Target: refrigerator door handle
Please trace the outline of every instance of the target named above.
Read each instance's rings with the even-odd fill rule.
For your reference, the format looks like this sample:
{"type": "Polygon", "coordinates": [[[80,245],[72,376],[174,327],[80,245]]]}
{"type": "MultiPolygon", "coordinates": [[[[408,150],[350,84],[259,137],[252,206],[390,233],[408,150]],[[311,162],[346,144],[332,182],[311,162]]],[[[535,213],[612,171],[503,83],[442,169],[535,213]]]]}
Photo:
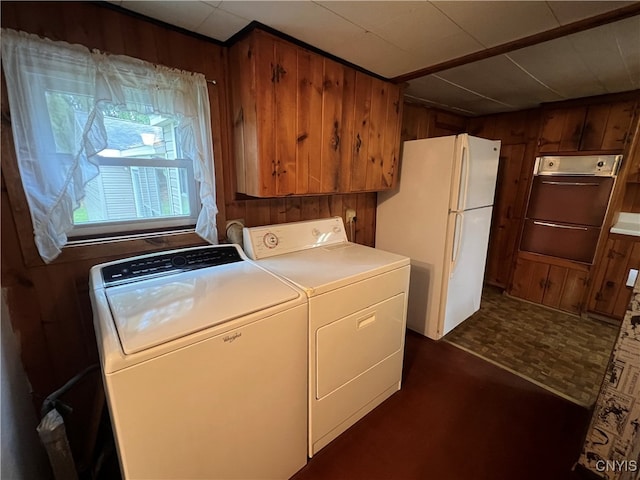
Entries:
{"type": "Polygon", "coordinates": [[[467,143],[468,139],[465,137],[463,141],[464,143],[461,149],[461,163],[460,180],[458,194],[458,201],[457,210],[460,211],[465,210],[467,199],[469,180],[470,173],[469,172],[469,148],[467,143]]]}
{"type": "Polygon", "coordinates": [[[452,256],[451,261],[450,276],[452,276],[455,270],[457,263],[459,255],[462,242],[463,225],[464,225],[462,212],[455,212],[455,223],[452,256]]]}

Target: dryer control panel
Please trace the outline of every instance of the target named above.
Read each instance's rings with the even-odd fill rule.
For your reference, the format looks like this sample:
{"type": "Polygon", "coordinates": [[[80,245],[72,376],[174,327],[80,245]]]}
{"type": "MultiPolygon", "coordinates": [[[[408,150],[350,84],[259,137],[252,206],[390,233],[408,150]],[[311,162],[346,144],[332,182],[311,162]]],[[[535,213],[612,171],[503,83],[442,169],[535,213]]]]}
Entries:
{"type": "Polygon", "coordinates": [[[235,245],[218,245],[183,249],[178,251],[164,252],[136,257],[110,264],[102,268],[101,272],[105,286],[124,283],[133,280],[139,280],[143,277],[147,277],[215,266],[236,262],[243,260],[235,245]]]}
{"type": "Polygon", "coordinates": [[[245,252],[250,259],[257,260],[287,253],[347,242],[347,236],[341,216],[324,219],[296,222],[249,228],[245,227],[243,231],[243,240],[245,252]]]}

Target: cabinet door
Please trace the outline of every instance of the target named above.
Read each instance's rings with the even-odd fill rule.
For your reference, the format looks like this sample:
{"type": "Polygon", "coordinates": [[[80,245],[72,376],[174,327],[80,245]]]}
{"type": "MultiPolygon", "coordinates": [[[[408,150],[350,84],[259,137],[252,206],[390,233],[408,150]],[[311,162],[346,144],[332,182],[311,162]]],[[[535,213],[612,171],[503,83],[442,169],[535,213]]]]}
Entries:
{"type": "Polygon", "coordinates": [[[566,275],[563,288],[562,295],[560,299],[559,308],[562,310],[570,312],[578,315],[583,309],[583,300],[585,296],[588,278],[588,272],[579,270],[568,269],[566,275]]]}
{"type": "Polygon", "coordinates": [[[353,130],[350,144],[351,160],[351,176],[350,187],[351,191],[372,191],[389,189],[395,185],[400,144],[400,131],[402,115],[401,88],[358,72],[355,74],[355,96],[353,130]]]}
{"type": "Polygon", "coordinates": [[[550,266],[545,286],[545,290],[543,295],[542,304],[552,307],[558,308],[560,304],[568,269],[563,267],[553,265],[550,266]]]}
{"type": "Polygon", "coordinates": [[[587,113],[580,146],[580,150],[601,151],[623,151],[633,117],[635,105],[635,101],[627,101],[610,104],[594,105],[588,107],[587,113]]]}
{"type": "Polygon", "coordinates": [[[622,319],[631,296],[631,288],[625,285],[630,269],[640,269],[640,242],[633,239],[620,239],[608,238],[605,254],[600,262],[594,277],[594,286],[589,304],[590,311],[615,318],[622,319]]]}
{"type": "Polygon", "coordinates": [[[341,143],[343,139],[342,115],[345,66],[331,60],[325,59],[324,64],[323,90],[322,103],[323,103],[321,124],[322,134],[322,140],[320,156],[320,186],[321,192],[331,193],[337,192],[340,184],[341,143]]]}
{"type": "Polygon", "coordinates": [[[586,113],[586,107],[572,108],[548,110],[543,115],[542,126],[539,141],[539,152],[543,153],[576,151],[579,149],[586,113]]]}
{"type": "Polygon", "coordinates": [[[321,123],[322,113],[323,73],[324,65],[323,58],[316,54],[306,51],[299,51],[298,56],[297,109],[297,126],[296,145],[297,167],[297,193],[312,193],[321,191],[321,171],[317,153],[321,151],[322,139],[322,132],[321,123]]]}
{"type": "Polygon", "coordinates": [[[273,100],[274,104],[273,113],[272,132],[268,125],[263,125],[264,131],[274,138],[275,150],[276,195],[286,195],[300,193],[297,187],[297,172],[296,153],[297,113],[298,109],[297,102],[298,67],[297,62],[298,48],[285,42],[276,41],[274,47],[274,60],[271,73],[271,83],[273,87],[273,100]]]}
{"type": "Polygon", "coordinates": [[[520,258],[518,258],[516,262],[511,285],[509,292],[511,295],[537,303],[542,303],[546,286],[549,269],[549,265],[520,258]]]}

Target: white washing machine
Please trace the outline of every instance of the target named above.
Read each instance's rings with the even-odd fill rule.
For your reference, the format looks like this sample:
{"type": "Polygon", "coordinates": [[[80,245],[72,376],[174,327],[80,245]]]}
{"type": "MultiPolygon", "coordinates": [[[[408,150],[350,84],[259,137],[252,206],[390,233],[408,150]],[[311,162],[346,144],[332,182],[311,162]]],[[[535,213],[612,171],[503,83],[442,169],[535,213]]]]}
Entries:
{"type": "Polygon", "coordinates": [[[248,255],[269,270],[289,280],[306,292],[309,301],[309,457],[313,455],[399,389],[401,385],[409,278],[409,258],[368,247],[348,242],[342,218],[334,218],[243,229],[244,247],[248,255]]]}
{"type": "Polygon", "coordinates": [[[237,245],[220,245],[176,250],[97,265],[90,270],[90,290],[106,395],[123,476],[130,479],[286,479],[307,463],[307,298],[302,292],[248,259],[237,245]]]}

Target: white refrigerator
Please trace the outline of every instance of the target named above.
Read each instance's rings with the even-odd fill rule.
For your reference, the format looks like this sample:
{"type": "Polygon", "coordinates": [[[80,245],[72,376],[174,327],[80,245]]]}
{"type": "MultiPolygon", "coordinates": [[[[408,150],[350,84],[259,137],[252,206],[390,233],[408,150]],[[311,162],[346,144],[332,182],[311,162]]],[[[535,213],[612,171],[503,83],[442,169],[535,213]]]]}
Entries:
{"type": "Polygon", "coordinates": [[[408,306],[407,327],[436,341],[479,310],[483,282],[499,158],[500,142],[478,138],[464,134],[404,142],[398,189],[378,194],[376,226],[376,247],[412,258],[408,306]]]}

